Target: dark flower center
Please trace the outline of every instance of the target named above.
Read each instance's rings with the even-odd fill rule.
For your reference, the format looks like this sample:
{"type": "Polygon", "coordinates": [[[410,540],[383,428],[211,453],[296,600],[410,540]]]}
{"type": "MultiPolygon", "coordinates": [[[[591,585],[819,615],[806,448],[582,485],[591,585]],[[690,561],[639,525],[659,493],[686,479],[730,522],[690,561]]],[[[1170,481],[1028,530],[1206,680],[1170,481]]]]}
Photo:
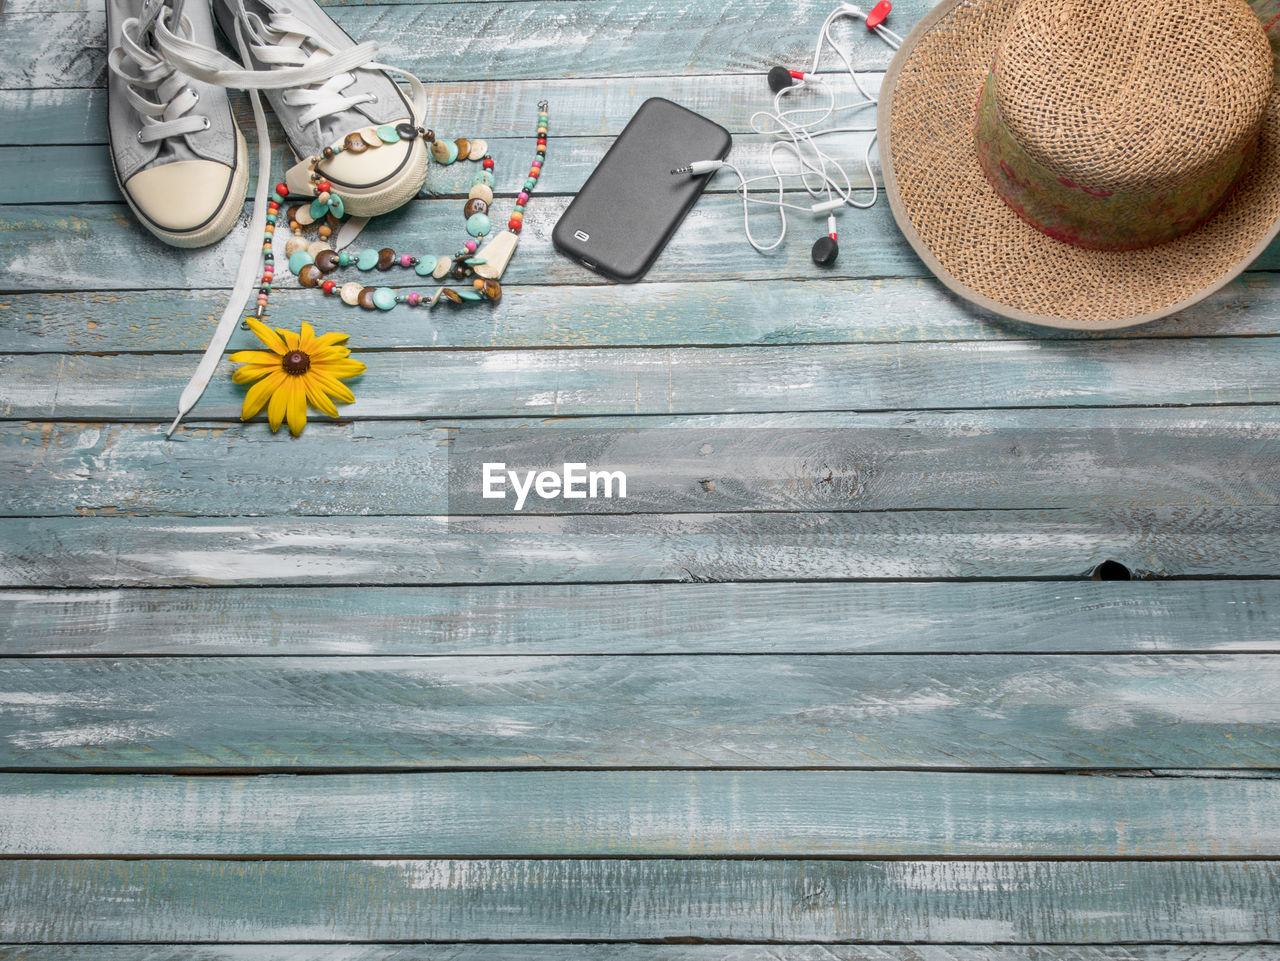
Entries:
{"type": "Polygon", "coordinates": [[[281,364],[284,371],[289,374],[294,375],[300,375],[306,372],[310,366],[310,359],[309,355],[301,351],[293,351],[283,356],[281,364]]]}

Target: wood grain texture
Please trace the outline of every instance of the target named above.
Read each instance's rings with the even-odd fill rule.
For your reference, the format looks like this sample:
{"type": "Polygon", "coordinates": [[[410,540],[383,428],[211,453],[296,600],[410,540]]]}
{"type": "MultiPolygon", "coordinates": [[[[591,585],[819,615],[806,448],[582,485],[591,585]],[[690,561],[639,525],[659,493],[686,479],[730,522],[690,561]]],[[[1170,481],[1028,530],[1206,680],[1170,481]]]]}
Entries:
{"type": "Polygon", "coordinates": [[[833,857],[1277,857],[1280,853],[1280,779],[1125,778],[1064,775],[793,771],[673,772],[592,772],[560,771],[235,778],[73,775],[12,775],[0,780],[0,856],[24,856],[465,857],[634,856],[833,857]]]}
{"type": "MultiPolygon", "coordinates": [[[[17,204],[0,207],[0,236],[23,254],[10,260],[0,285],[4,292],[228,288],[247,236],[249,208],[224,241],[195,251],[165,245],[137,223],[125,204],[55,205],[17,204]]],[[[819,269],[811,261],[808,243],[789,243],[766,255],[755,252],[741,234],[741,203],[730,195],[716,194],[701,199],[640,285],[613,288],[619,296],[642,297],[654,281],[814,279],[819,269]]],[[[605,284],[600,276],[553,252],[551,230],[568,204],[568,197],[540,195],[530,203],[528,225],[522,232],[519,252],[503,277],[504,284],[605,284]]],[[[458,199],[417,199],[382,217],[360,236],[358,246],[391,246],[421,253],[452,252],[459,226],[458,199]]],[[[893,225],[888,207],[879,204],[857,218],[868,230],[882,233],[885,239],[823,273],[825,282],[852,278],[925,277],[926,270],[893,225]]],[[[317,310],[329,316],[354,316],[362,312],[316,299],[317,310]]],[[[427,287],[406,270],[384,278],[408,286],[427,287]]],[[[283,289],[298,288],[296,279],[283,269],[277,283],[283,289]]],[[[543,310],[555,309],[549,294],[542,301],[543,310]]],[[[510,199],[494,201],[503,210],[510,199]]]]}
{"type": "Polygon", "coordinates": [[[0,590],[0,655],[328,655],[802,653],[1029,653],[1250,651],[1280,653],[1280,580],[1233,581],[885,583],[539,585],[462,588],[296,588],[271,593],[248,589],[0,590]]]}
{"type": "Polygon", "coordinates": [[[1280,767],[1280,656],[1265,654],[1157,655],[930,655],[731,655],[578,657],[112,658],[7,660],[0,662],[0,767],[35,769],[339,769],[607,767],[662,767],[1225,768],[1280,767]]]}
{"type": "MultiPolygon", "coordinates": [[[[1280,338],[1206,338],[1189,340],[1036,342],[788,347],[588,349],[569,351],[362,351],[358,355],[369,371],[352,383],[356,402],[341,409],[344,418],[555,417],[590,415],[823,412],[1008,407],[1100,407],[1159,404],[1206,405],[1280,402],[1280,381],[1258,375],[1280,364],[1280,338]]],[[[195,369],[195,357],[0,354],[0,420],[127,420],[169,424],[178,395],[195,369]]],[[[231,382],[232,364],[224,357],[191,418],[238,422],[246,389],[231,382]]],[[[261,347],[254,335],[241,331],[232,336],[232,349],[261,347]]],[[[259,422],[236,430],[266,431],[264,414],[259,422]]]]}
{"type": "Polygon", "coordinates": [[[434,860],[261,862],[255,861],[0,861],[0,936],[12,941],[362,941],[727,939],[749,941],[930,941],[971,943],[1266,942],[1280,940],[1280,867],[1273,862],[948,862],[625,860],[434,860]]]}
{"type": "Polygon", "coordinates": [[[521,421],[316,423],[308,427],[309,444],[288,446],[288,472],[283,471],[286,437],[259,430],[185,425],[176,444],[151,425],[0,423],[0,513],[11,515],[174,514],[239,516],[282,512],[312,515],[474,514],[511,513],[512,503],[481,499],[481,462],[501,462],[527,470],[583,460],[627,473],[627,499],[526,502],[526,513],[597,513],[940,509],[1115,508],[1223,505],[1272,507],[1280,503],[1280,410],[1266,406],[1193,410],[1054,410],[889,414],[592,419],[568,422],[521,421]]]}
{"type": "MultiPolygon", "coordinates": [[[[329,15],[354,39],[379,43],[379,60],[415,73],[423,82],[672,75],[765,72],[775,63],[808,63],[817,31],[832,5],[820,0],[735,0],[713,6],[682,0],[546,0],[502,6],[500,16],[481,6],[448,2],[389,6],[331,5],[329,15]]],[[[5,29],[14,49],[23,53],[0,62],[0,87],[16,88],[103,86],[106,77],[105,16],[98,10],[72,12],[7,13],[5,29]]],[[[847,20],[832,30],[858,69],[884,69],[892,59],[892,48],[847,20]]],[[[900,0],[893,19],[903,32],[929,8],[928,0],[900,0]]]]}
{"type": "Polygon", "coordinates": [[[841,513],[342,518],[272,516],[256,519],[85,517],[0,520],[0,586],[85,587],[192,585],[438,585],[660,581],[1054,578],[1084,577],[1109,558],[1141,576],[1280,577],[1280,513],[1274,508],[1151,508],[1130,510],[932,511],[841,513]]]}
{"type": "MultiPolygon", "coordinates": [[[[1022,341],[1034,336],[1026,325],[999,321],[961,303],[934,281],[920,277],[841,281],[797,280],[781,285],[762,280],[662,282],[646,285],[644,298],[627,297],[615,287],[603,285],[546,286],[507,284],[501,309],[459,312],[392,311],[375,318],[363,311],[334,313],[310,291],[285,289],[272,295],[272,324],[296,330],[304,320],[320,329],[338,325],[364,348],[560,348],[669,345],[714,346],[943,341],[1022,341]]],[[[12,352],[202,351],[212,333],[226,292],[215,290],[116,291],[0,294],[0,350],[12,352]]],[[[1100,332],[1043,329],[1033,334],[1040,341],[1277,335],[1280,331],[1280,296],[1269,273],[1254,272],[1232,281],[1228,288],[1178,316],[1137,328],[1100,332]]]]}
{"type": "Polygon", "coordinates": [[[0,945],[1,961],[428,961],[651,961],[1274,961],[1274,947],[1260,945],[967,945],[731,944],[722,942],[702,945],[625,943],[589,944],[508,942],[500,944],[436,943],[417,944],[193,945],[0,945]]]}

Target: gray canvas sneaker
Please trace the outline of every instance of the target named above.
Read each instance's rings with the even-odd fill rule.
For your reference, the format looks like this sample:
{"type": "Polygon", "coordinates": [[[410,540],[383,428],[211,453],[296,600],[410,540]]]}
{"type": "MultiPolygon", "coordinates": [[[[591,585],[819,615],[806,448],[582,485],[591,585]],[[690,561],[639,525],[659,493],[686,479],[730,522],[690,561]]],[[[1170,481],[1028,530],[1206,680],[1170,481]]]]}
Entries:
{"type": "Polygon", "coordinates": [[[359,134],[406,124],[417,129],[427,108],[422,84],[409,73],[375,62],[376,43],[356,43],[312,0],[213,0],[214,18],[244,65],[230,63],[215,51],[172,40],[170,32],[160,31],[167,58],[185,71],[226,86],[262,90],[272,106],[299,163],[285,173],[291,196],[315,194],[307,159],[348,144],[324,163],[324,176],[341,196],[348,214],[362,219],[394,210],[415,196],[426,179],[430,150],[424,137],[412,136],[367,149],[359,134]],[[388,74],[388,69],[409,79],[412,102],[388,74]]]}
{"type": "Polygon", "coordinates": [[[162,19],[177,33],[195,42],[213,43],[213,24],[205,0],[196,0],[184,11],[182,0],[106,0],[109,54],[109,134],[113,164],[121,190],[139,220],[160,239],[180,247],[201,247],[222,238],[237,221],[245,201],[249,168],[245,141],[234,121],[225,90],[196,80],[174,69],[155,47],[155,24],[162,19]]]}

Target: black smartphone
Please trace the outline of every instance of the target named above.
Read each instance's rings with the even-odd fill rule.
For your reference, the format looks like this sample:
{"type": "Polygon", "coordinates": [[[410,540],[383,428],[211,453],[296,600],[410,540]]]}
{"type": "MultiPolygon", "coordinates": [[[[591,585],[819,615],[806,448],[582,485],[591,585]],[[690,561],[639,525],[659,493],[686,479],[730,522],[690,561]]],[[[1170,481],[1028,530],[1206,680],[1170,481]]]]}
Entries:
{"type": "Polygon", "coordinates": [[[638,281],[647,272],[713,175],[672,174],[672,170],[698,160],[722,160],[729,152],[732,137],[724,127],[676,103],[656,97],[644,102],[612,145],[552,230],[553,243],[560,251],[607,278],[627,283],[638,281]]]}

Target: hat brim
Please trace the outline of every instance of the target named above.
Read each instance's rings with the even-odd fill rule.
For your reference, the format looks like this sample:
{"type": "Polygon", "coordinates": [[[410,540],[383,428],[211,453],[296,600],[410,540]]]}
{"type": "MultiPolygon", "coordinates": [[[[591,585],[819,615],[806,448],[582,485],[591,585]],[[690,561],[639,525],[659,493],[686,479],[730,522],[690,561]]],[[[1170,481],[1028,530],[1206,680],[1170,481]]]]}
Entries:
{"type": "Polygon", "coordinates": [[[1018,0],[944,0],[920,21],[906,39],[885,76],[878,113],[878,135],[886,192],[899,227],[929,268],[955,293],[990,311],[1022,322],[1068,329],[1102,330],[1145,324],[1191,306],[1237,277],[1280,232],[1280,95],[1273,93],[1263,127],[1256,161],[1218,213],[1192,233],[1152,248],[1126,252],[1087,250],[1050,238],[1020,218],[993,190],[978,161],[974,127],[977,97],[1018,0]]]}

